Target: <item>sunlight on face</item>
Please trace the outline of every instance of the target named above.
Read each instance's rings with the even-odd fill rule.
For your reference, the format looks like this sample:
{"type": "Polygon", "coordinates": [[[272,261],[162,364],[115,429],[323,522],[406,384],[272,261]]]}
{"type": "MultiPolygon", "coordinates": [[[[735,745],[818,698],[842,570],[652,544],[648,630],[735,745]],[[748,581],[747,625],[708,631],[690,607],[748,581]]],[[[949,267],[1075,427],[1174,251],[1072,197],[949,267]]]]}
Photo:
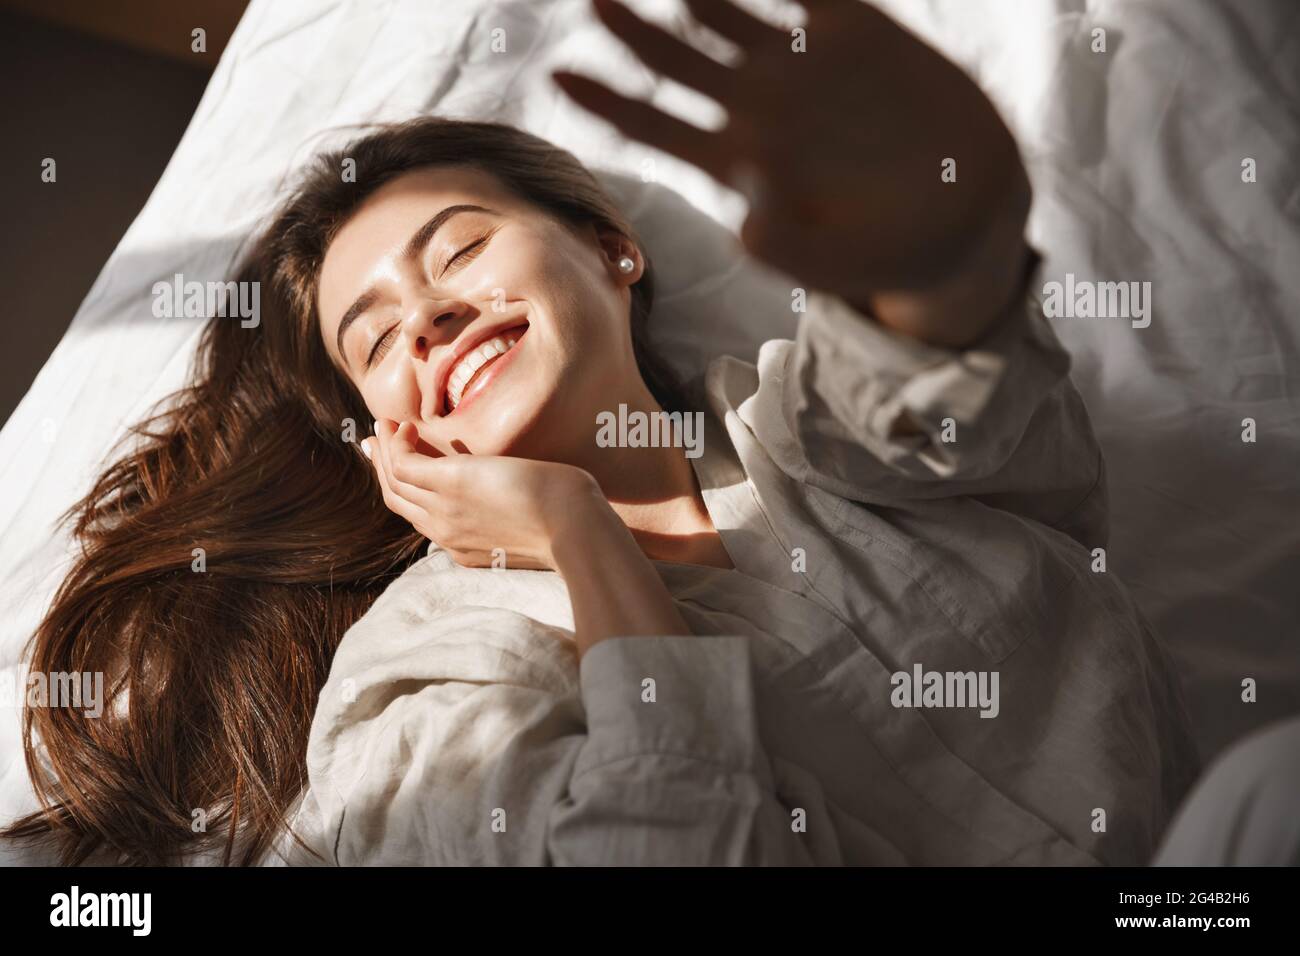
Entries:
{"type": "Polygon", "coordinates": [[[623,238],[593,226],[571,227],[518,197],[487,172],[461,167],[436,167],[407,172],[377,190],[342,227],[326,252],[319,283],[320,330],[331,359],[358,389],[373,417],[414,422],[424,442],[445,453],[456,441],[472,452],[564,461],[590,443],[596,412],[614,407],[639,378],[629,330],[630,286],[642,275],[641,255],[623,238]],[[632,273],[622,274],[613,263],[628,251],[638,264],[632,273]]]}

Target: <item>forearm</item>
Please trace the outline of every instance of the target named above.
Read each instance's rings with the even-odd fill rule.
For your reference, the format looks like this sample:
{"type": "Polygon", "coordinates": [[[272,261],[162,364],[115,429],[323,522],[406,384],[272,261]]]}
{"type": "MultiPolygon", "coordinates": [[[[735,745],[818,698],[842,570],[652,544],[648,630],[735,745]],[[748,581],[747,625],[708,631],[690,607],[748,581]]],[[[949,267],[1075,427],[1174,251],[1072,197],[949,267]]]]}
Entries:
{"type": "Polygon", "coordinates": [[[572,517],[557,531],[552,544],[552,566],[564,578],[573,608],[576,639],[580,656],[596,643],[612,636],[686,635],[690,633],[664,583],[623,522],[602,498],[598,503],[572,509],[572,517]]]}

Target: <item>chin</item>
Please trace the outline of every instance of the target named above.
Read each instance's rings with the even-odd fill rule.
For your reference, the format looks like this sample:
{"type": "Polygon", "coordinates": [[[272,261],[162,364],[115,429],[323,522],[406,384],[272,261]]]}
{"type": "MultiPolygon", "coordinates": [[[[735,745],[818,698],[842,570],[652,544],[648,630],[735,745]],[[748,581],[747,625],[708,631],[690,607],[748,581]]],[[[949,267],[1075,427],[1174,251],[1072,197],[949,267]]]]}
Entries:
{"type": "Polygon", "coordinates": [[[541,411],[527,412],[527,408],[536,408],[535,404],[520,402],[496,402],[482,401],[475,407],[466,408],[447,419],[424,425],[419,429],[423,443],[436,447],[462,446],[477,455],[531,457],[525,452],[536,443],[532,440],[543,431],[538,426],[541,411]]]}
{"type": "Polygon", "coordinates": [[[541,460],[549,460],[547,436],[555,436],[554,427],[546,427],[545,422],[548,417],[543,408],[537,408],[533,413],[515,417],[492,434],[485,446],[491,445],[494,450],[483,453],[541,460]]]}

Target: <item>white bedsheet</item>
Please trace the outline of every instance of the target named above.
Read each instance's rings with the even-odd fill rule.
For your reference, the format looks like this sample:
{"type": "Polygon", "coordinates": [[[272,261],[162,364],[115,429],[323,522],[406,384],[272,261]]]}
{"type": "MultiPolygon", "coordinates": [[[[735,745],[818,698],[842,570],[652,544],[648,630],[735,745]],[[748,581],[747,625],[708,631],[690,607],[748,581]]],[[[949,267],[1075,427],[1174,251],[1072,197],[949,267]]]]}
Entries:
{"type": "MultiPolygon", "coordinates": [[[[1300,470],[1300,190],[1294,165],[1300,109],[1300,6],[1285,0],[1149,0],[1143,4],[1076,0],[892,0],[882,5],[968,67],[998,101],[1021,140],[1037,189],[1030,234],[1046,257],[1043,280],[1076,276],[1153,282],[1154,321],[1144,330],[1118,320],[1057,320],[1109,461],[1113,516],[1108,566],[1124,578],[1178,660],[1206,756],[1249,729],[1300,708],[1300,525],[1294,518],[1300,470]],[[1258,183],[1241,182],[1242,158],[1257,160],[1258,183]],[[1258,681],[1258,703],[1241,701],[1242,679],[1258,681]],[[1107,53],[1091,53],[1092,30],[1106,29],[1107,53]],[[1244,417],[1257,421],[1258,441],[1240,441],[1244,417]]],[[[69,541],[53,530],[57,518],[84,490],[128,425],[184,380],[199,330],[196,320],[152,318],[150,286],[179,272],[198,280],[219,278],[274,202],[281,180],[314,149],[348,135],[347,125],[429,112],[514,122],[564,145],[588,162],[631,175],[624,199],[660,268],[659,331],[668,352],[687,371],[700,368],[710,351],[752,351],[761,339],[789,333],[789,281],[728,258],[725,232],[639,180],[655,178],[731,229],[743,215],[742,200],[687,166],[622,139],[563,100],[545,78],[553,66],[593,70],[690,118],[710,122],[709,104],[650,75],[588,18],[585,0],[386,0],[252,1],[155,193],[108,262],[64,337],[0,437],[0,676],[18,679],[21,653],[68,564],[69,541]],[[493,30],[503,29],[507,52],[492,53],[493,30]]],[[[0,817],[10,818],[32,802],[18,743],[18,709],[0,713],[0,817]]],[[[656,19],[674,15],[674,3],[635,3],[656,19]]]]}

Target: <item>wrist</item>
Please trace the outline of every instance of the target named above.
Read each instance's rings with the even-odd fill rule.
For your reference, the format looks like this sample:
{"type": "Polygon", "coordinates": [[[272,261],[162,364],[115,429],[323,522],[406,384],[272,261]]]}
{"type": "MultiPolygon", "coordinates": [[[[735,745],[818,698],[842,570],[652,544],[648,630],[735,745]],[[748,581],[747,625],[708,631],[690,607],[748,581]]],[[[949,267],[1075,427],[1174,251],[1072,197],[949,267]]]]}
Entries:
{"type": "Polygon", "coordinates": [[[995,209],[984,216],[982,226],[974,230],[964,249],[944,266],[933,280],[900,289],[875,292],[859,308],[888,328],[938,347],[965,349],[988,333],[1022,287],[1033,252],[1023,236],[1031,199],[1029,184],[1020,166],[1016,175],[997,201],[995,209]]]}
{"type": "Polygon", "coordinates": [[[630,534],[610,505],[595,479],[585,471],[574,469],[576,473],[555,506],[548,510],[546,551],[544,558],[547,566],[563,575],[566,569],[573,570],[607,547],[621,535],[632,541],[630,534]]]}
{"type": "Polygon", "coordinates": [[[574,507],[566,509],[566,517],[556,522],[551,541],[550,566],[565,580],[574,614],[574,639],[580,659],[593,645],[613,636],[686,635],[690,633],[662,579],[625,524],[609,504],[593,479],[579,494],[574,507]]]}

